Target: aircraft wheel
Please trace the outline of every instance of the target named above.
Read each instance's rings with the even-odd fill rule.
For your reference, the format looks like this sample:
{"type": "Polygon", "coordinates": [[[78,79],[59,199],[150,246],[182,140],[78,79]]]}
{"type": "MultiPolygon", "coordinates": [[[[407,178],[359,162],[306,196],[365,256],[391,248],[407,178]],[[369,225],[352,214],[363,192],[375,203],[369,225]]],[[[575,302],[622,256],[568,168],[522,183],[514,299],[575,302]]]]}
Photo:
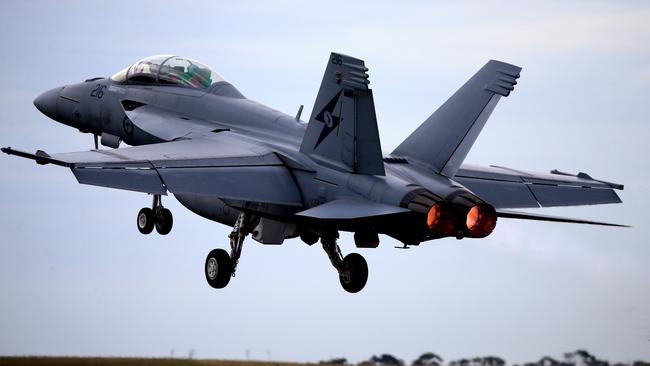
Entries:
{"type": "Polygon", "coordinates": [[[319,238],[318,235],[317,235],[310,231],[305,231],[300,234],[300,239],[305,243],[311,246],[312,245],[318,242],[319,238]]]}
{"type": "Polygon", "coordinates": [[[207,282],[211,287],[219,289],[227,286],[232,276],[232,261],[229,254],[224,249],[214,249],[207,256],[205,264],[205,274],[207,282]]]}
{"type": "Polygon", "coordinates": [[[157,232],[162,235],[167,235],[171,231],[173,224],[173,217],[171,211],[165,208],[156,211],[155,223],[155,227],[157,232]]]}
{"type": "Polygon", "coordinates": [[[152,209],[144,207],[140,210],[137,217],[137,226],[139,231],[143,234],[149,234],[153,231],[154,225],[154,214],[152,209]]]}
{"type": "Polygon", "coordinates": [[[345,290],[350,293],[356,293],[362,290],[366,284],[368,276],[368,268],[366,260],[360,254],[352,253],[343,258],[343,264],[345,268],[345,274],[340,274],[340,283],[345,290]]]}

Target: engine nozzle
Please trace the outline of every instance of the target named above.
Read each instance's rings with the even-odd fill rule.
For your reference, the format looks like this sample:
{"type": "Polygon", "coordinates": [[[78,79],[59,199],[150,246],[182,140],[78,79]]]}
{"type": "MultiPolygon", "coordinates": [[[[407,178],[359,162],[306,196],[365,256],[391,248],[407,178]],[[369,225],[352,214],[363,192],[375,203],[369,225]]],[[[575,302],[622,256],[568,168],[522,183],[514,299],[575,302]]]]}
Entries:
{"type": "Polygon", "coordinates": [[[485,203],[479,203],[470,208],[466,217],[466,225],[469,236],[476,238],[481,238],[489,236],[496,226],[497,218],[496,211],[492,206],[485,203]]]}
{"type": "Polygon", "coordinates": [[[452,235],[456,235],[456,223],[455,216],[451,210],[447,206],[442,203],[436,203],[431,206],[427,214],[427,224],[429,229],[437,234],[447,236],[452,235]]]}
{"type": "Polygon", "coordinates": [[[403,205],[416,213],[420,214],[426,220],[418,221],[418,227],[424,229],[422,235],[427,239],[443,237],[454,237],[461,239],[465,237],[474,238],[484,238],[491,234],[496,227],[497,217],[496,209],[471,192],[461,187],[453,187],[452,192],[443,197],[422,189],[414,190],[411,194],[406,196],[403,205]]]}

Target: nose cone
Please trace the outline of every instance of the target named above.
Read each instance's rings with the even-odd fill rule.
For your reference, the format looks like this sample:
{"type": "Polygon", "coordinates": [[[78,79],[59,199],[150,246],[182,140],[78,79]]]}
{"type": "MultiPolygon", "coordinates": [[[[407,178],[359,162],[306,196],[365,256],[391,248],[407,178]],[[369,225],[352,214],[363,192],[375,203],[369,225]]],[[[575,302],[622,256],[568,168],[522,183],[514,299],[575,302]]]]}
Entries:
{"type": "Polygon", "coordinates": [[[61,91],[64,87],[58,87],[47,91],[38,96],[33,102],[35,106],[40,112],[49,117],[57,121],[57,101],[59,97],[61,91]]]}

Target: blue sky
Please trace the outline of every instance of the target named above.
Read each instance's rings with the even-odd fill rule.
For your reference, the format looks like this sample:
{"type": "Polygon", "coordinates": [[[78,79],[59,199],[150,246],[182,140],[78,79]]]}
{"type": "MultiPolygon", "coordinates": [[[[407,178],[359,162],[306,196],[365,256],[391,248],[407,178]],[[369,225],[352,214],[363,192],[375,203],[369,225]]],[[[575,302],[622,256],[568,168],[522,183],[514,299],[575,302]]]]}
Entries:
{"type": "Polygon", "coordinates": [[[633,229],[619,229],[502,220],[487,240],[438,240],[404,252],[393,248],[398,243],[384,236],[378,250],[354,249],[351,234],[342,235],[342,251],[363,253],[370,265],[370,279],[362,294],[345,294],[322,249],[292,239],[280,247],[269,247],[247,240],[236,278],[224,292],[210,289],[203,278],[203,261],[209,249],[227,246],[228,228],[193,215],[170,197],[163,201],[174,213],[175,227],[168,237],[139,235],[134,215],[151,201],[143,194],[78,185],[70,171],[6,156],[0,156],[0,354],[159,356],[187,354],[189,348],[204,358],[250,358],[309,361],[342,355],[356,362],[387,351],[409,361],[426,351],[436,351],[448,359],[494,353],[514,363],[584,347],[609,360],[650,359],[650,254],[647,216],[650,194],[648,165],[650,129],[650,6],[644,2],[455,2],[451,3],[331,2],[324,4],[296,1],[266,3],[64,1],[60,2],[0,2],[0,75],[1,145],[53,153],[91,149],[92,138],[45,118],[31,103],[41,91],[96,76],[108,76],[140,58],[157,53],[177,53],[209,64],[250,98],[293,115],[303,103],[308,117],[331,50],[363,58],[369,68],[384,152],[393,149],[486,61],[494,58],[524,67],[514,94],[500,102],[466,161],[539,171],[583,171],[601,179],[624,183],[623,205],[550,209],[544,213],[631,224],[633,229]]]}

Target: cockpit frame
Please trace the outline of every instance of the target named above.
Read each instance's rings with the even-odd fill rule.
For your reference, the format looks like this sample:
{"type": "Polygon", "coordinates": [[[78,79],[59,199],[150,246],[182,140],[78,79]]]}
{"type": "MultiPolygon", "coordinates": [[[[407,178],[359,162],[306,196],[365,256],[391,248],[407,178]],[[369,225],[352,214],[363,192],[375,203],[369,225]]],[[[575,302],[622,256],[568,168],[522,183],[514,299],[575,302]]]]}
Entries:
{"type": "Polygon", "coordinates": [[[175,55],[154,55],[140,60],[110,77],[110,79],[118,83],[123,83],[129,85],[165,85],[176,86],[207,90],[214,84],[226,81],[223,77],[204,64],[191,59],[175,55]]]}

